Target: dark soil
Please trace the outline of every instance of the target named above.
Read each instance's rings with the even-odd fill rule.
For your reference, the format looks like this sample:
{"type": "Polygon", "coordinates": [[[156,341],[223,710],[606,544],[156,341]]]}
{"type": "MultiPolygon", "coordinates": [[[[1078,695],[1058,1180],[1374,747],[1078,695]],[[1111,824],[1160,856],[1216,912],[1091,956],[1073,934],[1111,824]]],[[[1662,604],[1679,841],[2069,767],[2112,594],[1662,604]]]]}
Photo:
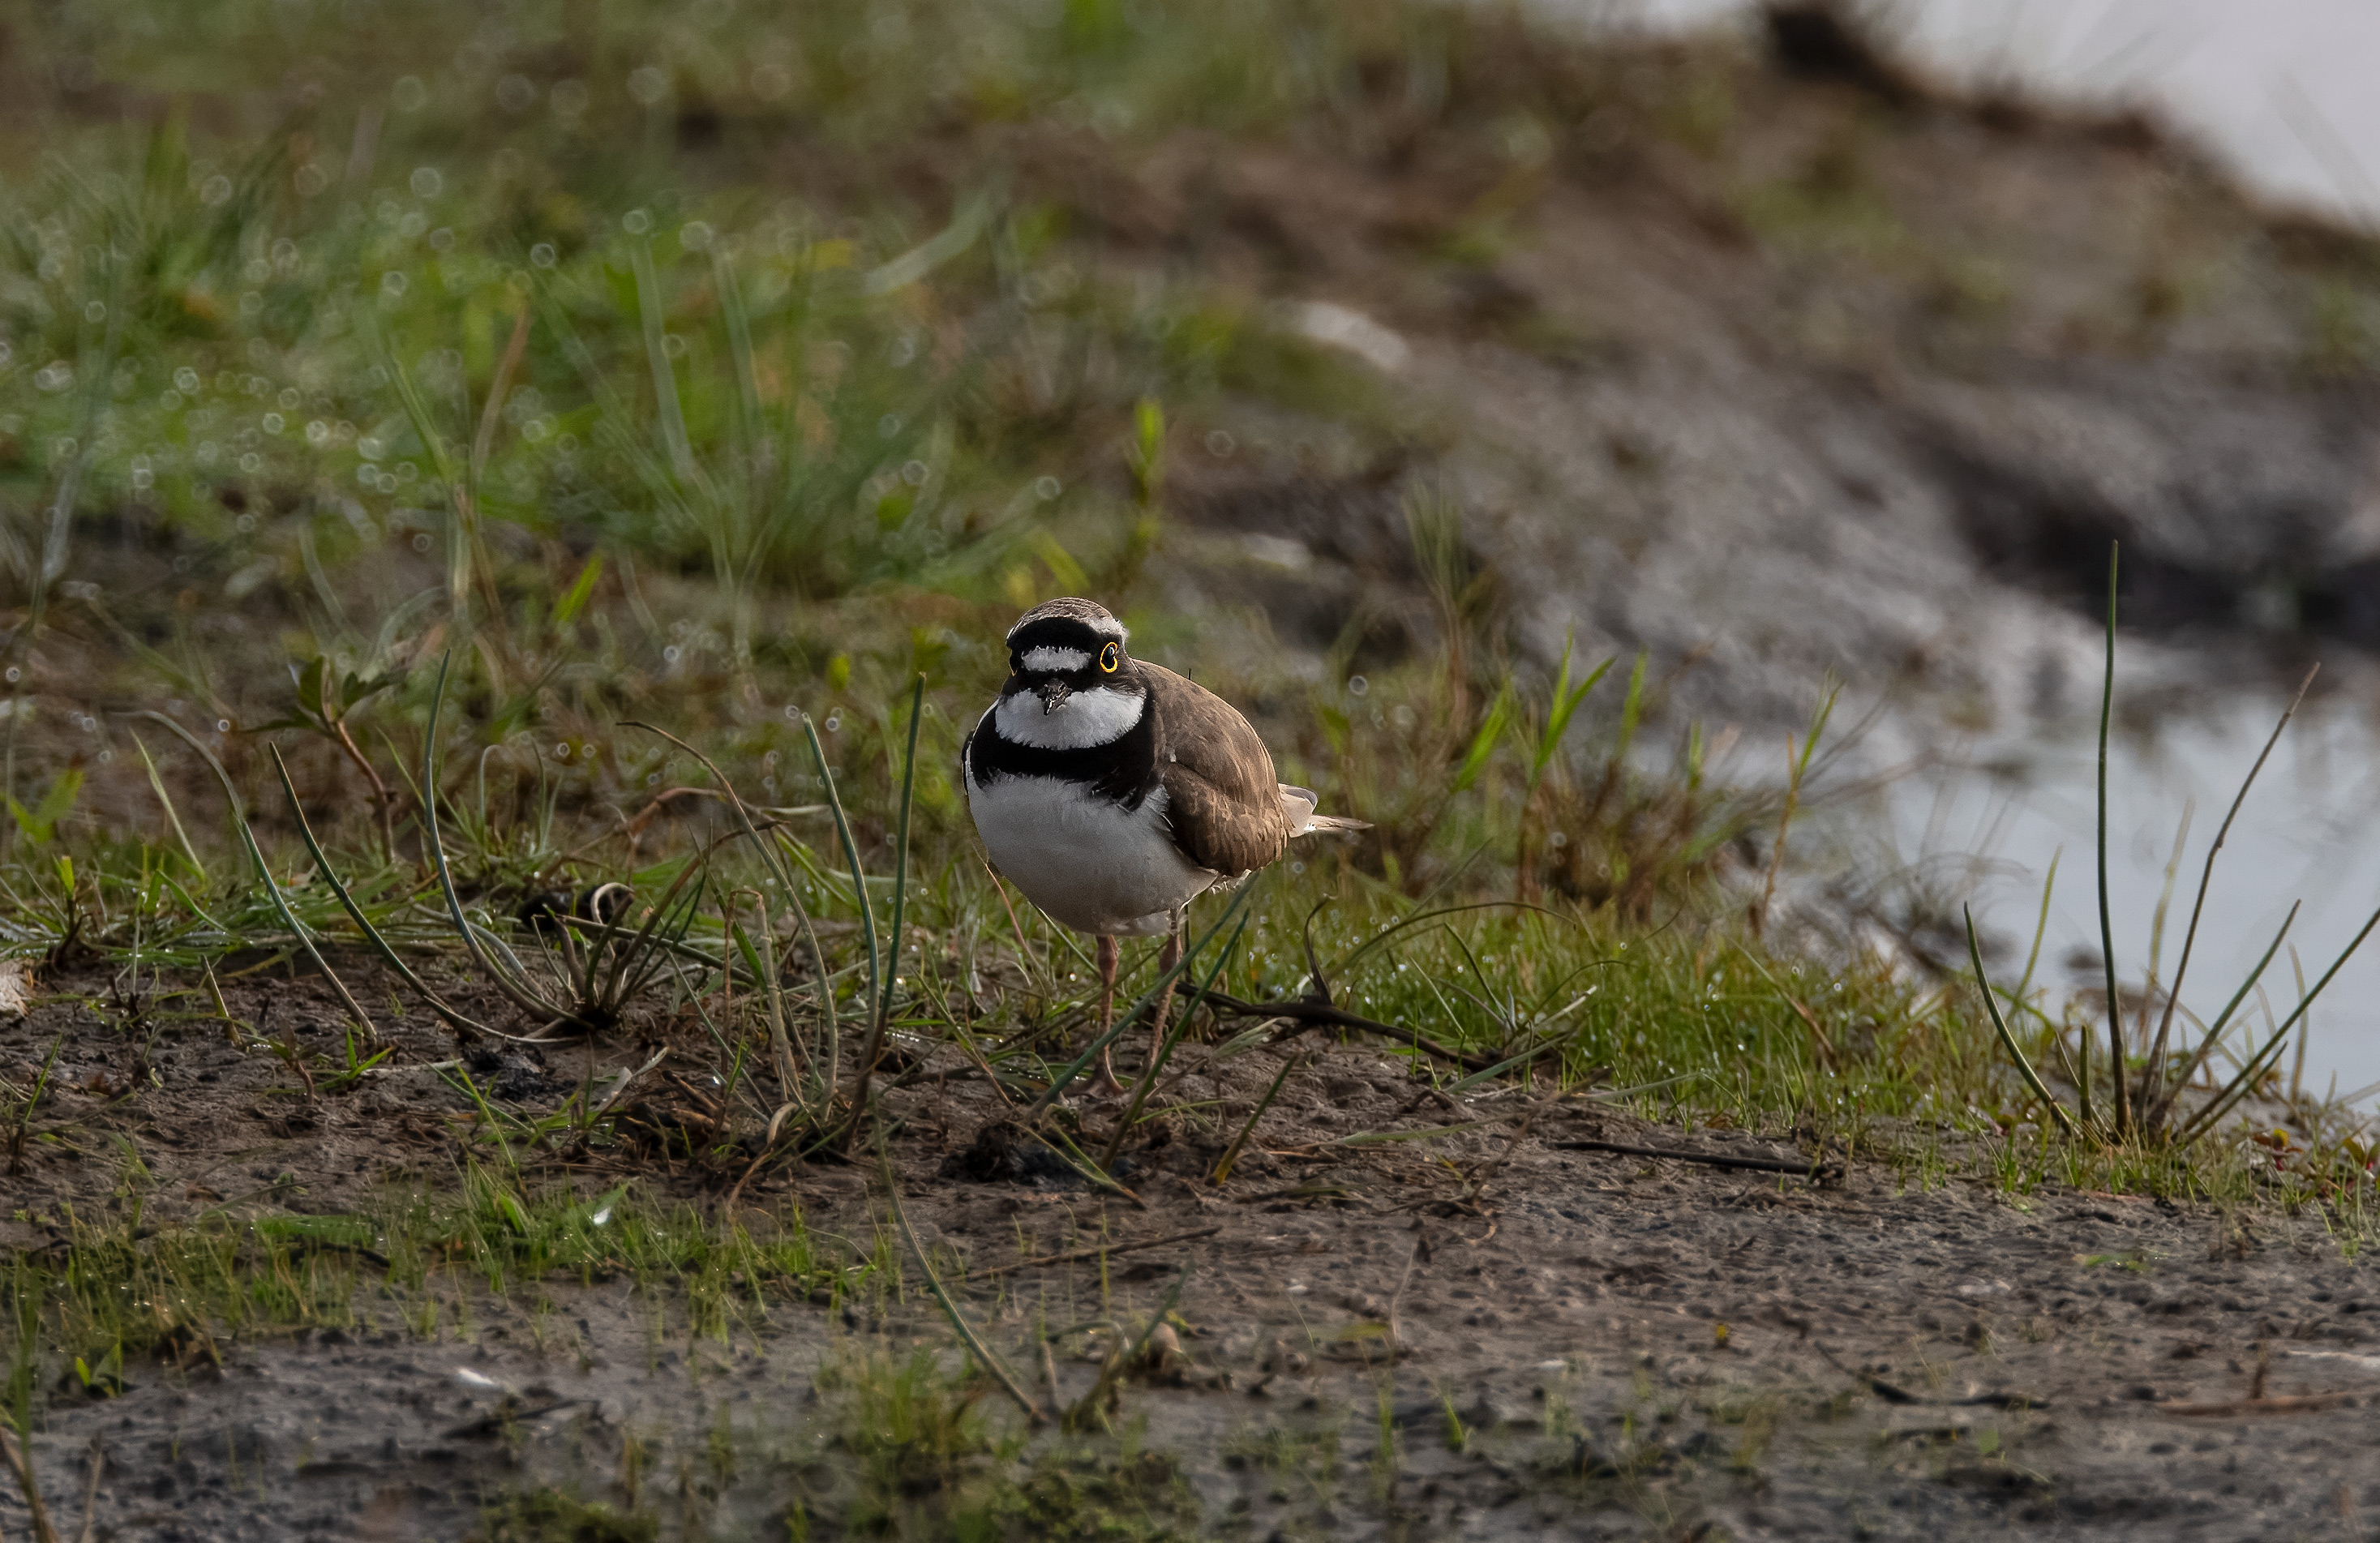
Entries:
{"type": "MultiPolygon", "coordinates": [[[[1584,1138],[1808,1161],[1790,1137],[1644,1127],[1580,1099],[1441,1098],[1376,1050],[1302,1042],[1212,1064],[1197,1046],[1172,1098],[1209,1105],[1211,1124],[1175,1115],[1128,1156],[1135,1199],[1087,1192],[1063,1167],[1020,1154],[987,1087],[944,1051],[888,1097],[907,1211],[930,1250],[971,1274],[961,1292],[986,1336],[1030,1371],[1034,1329],[1111,1318],[1135,1333],[1177,1285],[1184,1358],[1124,1390],[1119,1419],[1186,1475],[1206,1530],[1227,1536],[2364,1537],[2380,1520],[2380,1280],[2320,1218],[2065,1192],[2011,1196],[1965,1177],[1925,1182],[1916,1150],[1807,1179],[1560,1147],[1584,1138]],[[1222,1189],[1202,1180],[1287,1053],[1309,1053],[1222,1189]],[[1339,1136],[1467,1125],[1436,1139],[1334,1146],[1339,1136]],[[1034,1265],[1102,1241],[1126,1252],[1034,1265]]],[[[821,1360],[949,1338],[927,1297],[861,1291],[821,1306],[760,1282],[767,1310],[720,1340],[689,1332],[683,1305],[662,1284],[547,1280],[498,1300],[460,1274],[432,1278],[441,1327],[427,1338],[403,1327],[418,1306],[367,1287],[357,1330],[250,1335],[216,1367],[138,1360],[115,1399],[52,1390],[34,1451],[63,1535],[77,1536],[94,1452],[101,1455],[92,1538],[459,1537],[493,1496],[548,1482],[621,1503],[630,1452],[641,1501],[692,1536],[771,1536],[832,1415],[814,1385],[821,1360]],[[720,1479],[705,1458],[717,1430],[785,1458],[720,1479]]],[[[0,1031],[0,1067],[18,1077],[66,1036],[39,1126],[71,1120],[70,1147],[35,1141],[10,1184],[9,1247],[54,1248],[67,1205],[87,1221],[125,1204],[120,1134],[146,1163],[152,1224],[197,1211],[334,1210],[455,1172],[468,1102],[421,1063],[454,1057],[452,1042],[408,1020],[395,1067],[349,1092],[307,1097],[277,1056],[232,1052],[213,1027],[157,1026],[141,1069],[139,1035],[55,998],[0,1031]]],[[[881,1185],[867,1165],[822,1164],[755,1175],[735,1202],[755,1227],[798,1213],[827,1254],[866,1255],[887,1229],[881,1185]]],[[[480,1080],[528,1113],[552,1110],[581,1077],[642,1064],[650,1042],[500,1051],[480,1080]]],[[[635,1173],[650,1195],[721,1204],[743,1164],[694,1164],[627,1140],[549,1173],[590,1192],[635,1173]]],[[[336,1020],[311,984],[252,977],[225,983],[235,1013],[276,1012],[325,1051],[336,1020]]],[[[1096,1375],[1079,1335],[1053,1370],[1067,1399],[1082,1397],[1096,1375]]],[[[692,1041],[683,1046],[681,1106],[705,1085],[692,1041]]],[[[28,1535],[23,1506],[0,1494],[0,1537],[28,1535]]],[[[1078,1104],[1070,1117],[1095,1140],[1114,1106],[1078,1104]]],[[[660,1072],[628,1097],[665,1103],[660,1072]]]]}

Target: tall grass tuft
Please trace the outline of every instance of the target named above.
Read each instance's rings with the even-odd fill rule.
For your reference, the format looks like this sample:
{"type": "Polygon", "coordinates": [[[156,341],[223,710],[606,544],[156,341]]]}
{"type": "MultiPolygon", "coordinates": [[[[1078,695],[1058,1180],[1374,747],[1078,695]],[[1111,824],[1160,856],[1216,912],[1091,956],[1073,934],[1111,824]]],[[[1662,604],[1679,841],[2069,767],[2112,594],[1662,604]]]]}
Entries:
{"type": "MultiPolygon", "coordinates": [[[[2233,1075],[2192,1104],[2184,1102],[2229,1028],[2235,1014],[2280,948],[2299,911],[2294,904],[2266,949],[2188,1053],[2171,1053],[2171,1032],[2217,858],[2252,787],[2313,682],[2312,670],[2289,703],[2244,778],[2207,852],[2172,982],[2162,988],[2164,1005],[2152,1038],[2143,1008],[2137,1066],[2124,1027],[2108,887],[2108,733],[2113,711],[2118,606],[2118,551],[2111,545],[2108,570],[2105,658],[2097,757],[2096,871],[2106,994],[2107,1061],[2104,1098],[2095,1099],[2093,1034],[2079,1035],[2070,1064],[2076,1103],[2070,1111],[2044,1079],[2006,1020],[1999,997],[2022,1006],[2023,993],[1998,993],[1989,982],[1971,912],[1965,917],[1970,965],[1996,1034],[2031,1097],[2046,1109],[2062,1131],[2100,1142],[2186,1148],[2216,1129],[2223,1118],[2257,1092],[2277,1068],[2289,1037],[2335,976],[2380,922],[2378,908],[2309,990],[2302,984],[2298,1003],[2265,1040],[2247,1046],[2233,1075]]],[[[2160,994],[2153,952],[2145,1000],[2153,1006],[2160,994]]]]}

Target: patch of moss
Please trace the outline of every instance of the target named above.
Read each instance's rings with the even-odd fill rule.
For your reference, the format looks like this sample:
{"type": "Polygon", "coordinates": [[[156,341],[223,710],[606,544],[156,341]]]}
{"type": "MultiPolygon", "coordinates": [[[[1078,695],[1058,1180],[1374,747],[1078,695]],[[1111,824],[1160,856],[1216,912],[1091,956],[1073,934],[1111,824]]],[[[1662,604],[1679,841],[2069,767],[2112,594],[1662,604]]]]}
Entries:
{"type": "Polygon", "coordinates": [[[1095,1539],[1168,1539],[1196,1536],[1198,1508],[1177,1462],[1171,1454],[1145,1451],[1120,1454],[1087,1452],[1045,1452],[981,1514],[1002,1526],[998,1537],[1066,1543],[1095,1539]]]}
{"type": "Polygon", "coordinates": [[[659,1519],[642,1513],[620,1514],[602,1503],[579,1500],[549,1487],[505,1499],[483,1511],[480,1525],[471,1536],[472,1543],[653,1543],[659,1537],[659,1519]]]}

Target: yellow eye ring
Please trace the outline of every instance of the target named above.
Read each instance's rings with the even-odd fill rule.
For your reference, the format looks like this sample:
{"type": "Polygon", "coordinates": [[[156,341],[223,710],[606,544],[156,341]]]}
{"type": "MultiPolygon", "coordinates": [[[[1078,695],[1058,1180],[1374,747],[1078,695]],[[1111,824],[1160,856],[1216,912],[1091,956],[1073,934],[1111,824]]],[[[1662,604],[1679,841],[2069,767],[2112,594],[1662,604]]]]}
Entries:
{"type": "Polygon", "coordinates": [[[1104,646],[1099,656],[1100,668],[1104,673],[1112,674],[1118,669],[1120,655],[1116,643],[1109,642],[1104,646]]]}

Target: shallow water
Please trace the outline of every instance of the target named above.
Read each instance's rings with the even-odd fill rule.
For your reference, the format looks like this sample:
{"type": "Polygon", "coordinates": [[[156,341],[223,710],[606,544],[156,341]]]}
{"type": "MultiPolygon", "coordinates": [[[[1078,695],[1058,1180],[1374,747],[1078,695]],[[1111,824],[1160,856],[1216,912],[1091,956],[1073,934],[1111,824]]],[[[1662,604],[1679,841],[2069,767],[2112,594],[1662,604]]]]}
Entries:
{"type": "MultiPolygon", "coordinates": [[[[2260,982],[2275,1024],[2300,1000],[2294,964],[2312,986],[2380,904],[2380,726],[2359,701],[2309,701],[2282,735],[2224,844],[2181,996],[2184,1008],[2211,1018],[2247,976],[2296,900],[2303,903],[2289,939],[2260,982]]],[[[2058,865],[2035,982],[2058,991],[2099,987],[2099,933],[2095,871],[2096,717],[2034,725],[1950,748],[1939,764],[1897,782],[1883,797],[1898,852],[1938,878],[1936,893],[1954,894],[1972,882],[1978,924],[2017,944],[2001,983],[2011,986],[2030,943],[2053,857],[2058,865]]],[[[2160,976],[2170,978],[2206,854],[2229,806],[2288,700],[2286,689],[2248,687],[2217,691],[2204,705],[2110,740],[2108,890],[2120,981],[2134,989],[2147,973],[2159,904],[2185,816],[2190,820],[2166,920],[2160,976]]],[[[2368,1108],[2380,1083],[2380,930],[2374,930],[2310,1011],[2302,1084],[2309,1093],[2354,1094],[2368,1108]]],[[[2268,1012],[2252,995],[2240,1017],[2261,1039],[2268,1012]]],[[[2294,1070],[2294,1045],[2281,1068],[2294,1070]]]]}

